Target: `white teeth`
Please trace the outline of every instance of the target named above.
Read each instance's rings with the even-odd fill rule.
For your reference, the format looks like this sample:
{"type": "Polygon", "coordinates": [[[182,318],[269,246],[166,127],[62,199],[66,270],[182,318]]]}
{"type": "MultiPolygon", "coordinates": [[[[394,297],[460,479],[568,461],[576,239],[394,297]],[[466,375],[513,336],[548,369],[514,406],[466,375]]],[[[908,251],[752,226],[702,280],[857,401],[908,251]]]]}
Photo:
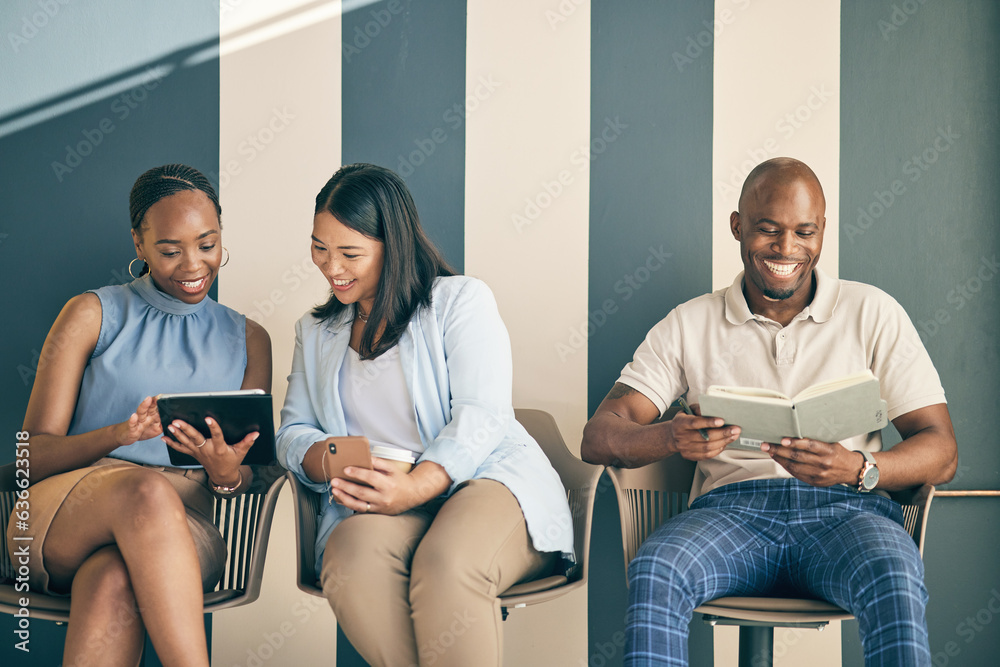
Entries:
{"type": "Polygon", "coordinates": [[[204,278],[193,282],[180,281],[183,286],[190,288],[194,288],[200,286],[204,282],[204,278]]]}
{"type": "Polygon", "coordinates": [[[332,282],[336,285],[341,286],[345,286],[354,281],[352,280],[338,280],[334,279],[332,282]]]}
{"type": "Polygon", "coordinates": [[[768,269],[775,274],[782,277],[789,276],[798,268],[799,264],[778,264],[763,260],[763,262],[768,269]]]}

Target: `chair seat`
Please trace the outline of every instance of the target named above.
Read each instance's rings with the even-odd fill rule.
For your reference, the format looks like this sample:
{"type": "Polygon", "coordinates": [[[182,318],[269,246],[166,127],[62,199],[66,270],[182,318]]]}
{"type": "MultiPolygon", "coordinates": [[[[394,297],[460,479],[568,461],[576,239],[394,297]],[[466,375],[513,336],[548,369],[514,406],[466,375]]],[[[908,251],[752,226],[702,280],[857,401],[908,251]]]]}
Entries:
{"type": "Polygon", "coordinates": [[[758,597],[724,597],[705,603],[694,610],[699,613],[750,621],[781,623],[808,623],[820,620],[845,620],[853,618],[852,614],[827,601],[813,599],[758,597]]]}
{"type": "Polygon", "coordinates": [[[565,585],[569,580],[563,575],[553,575],[541,579],[529,581],[514,585],[499,596],[502,599],[544,591],[559,587],[565,585]]]}

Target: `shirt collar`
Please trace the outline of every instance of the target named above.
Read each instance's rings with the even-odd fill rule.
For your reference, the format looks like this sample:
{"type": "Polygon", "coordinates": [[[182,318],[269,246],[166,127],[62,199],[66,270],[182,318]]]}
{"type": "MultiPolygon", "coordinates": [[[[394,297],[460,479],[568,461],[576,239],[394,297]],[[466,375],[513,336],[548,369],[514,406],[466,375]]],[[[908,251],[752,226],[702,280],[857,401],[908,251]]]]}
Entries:
{"type": "MultiPolygon", "coordinates": [[[[817,285],[813,300],[794,319],[805,319],[810,317],[818,323],[826,322],[832,317],[839,299],[840,289],[840,281],[827,275],[818,268],[814,269],[817,285]]],[[[725,309],[726,319],[733,324],[743,324],[752,319],[757,319],[750,309],[742,290],[743,288],[744,272],[741,271],[727,290],[725,294],[725,309]]]]}

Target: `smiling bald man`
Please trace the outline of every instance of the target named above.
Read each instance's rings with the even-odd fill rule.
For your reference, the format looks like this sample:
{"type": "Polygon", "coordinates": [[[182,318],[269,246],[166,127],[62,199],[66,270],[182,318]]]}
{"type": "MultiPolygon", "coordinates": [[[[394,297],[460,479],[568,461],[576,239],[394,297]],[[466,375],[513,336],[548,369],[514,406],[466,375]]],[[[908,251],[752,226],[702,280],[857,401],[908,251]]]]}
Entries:
{"type": "Polygon", "coordinates": [[[782,595],[826,599],[857,616],[867,665],[930,665],[925,613],[927,598],[920,553],[902,526],[901,507],[877,492],[950,482],[957,468],[957,446],[940,379],[909,318],[895,299],[873,286],[829,277],[817,268],[826,224],[824,190],[811,168],[796,159],[778,157],[760,164],[748,175],[729,226],[740,247],[743,270],[729,287],[681,304],[654,326],[585,428],[581,454],[588,462],[634,468],[675,454],[697,462],[690,509],[665,523],[645,541],[629,567],[626,665],[687,665],[687,626],[697,605],[724,596],[782,595]],[[874,373],[902,442],[884,451],[879,431],[836,442],[786,438],[749,452],[726,447],[739,438],[739,428],[717,419],[679,413],[671,420],[658,421],[680,396],[694,405],[710,385],[761,387],[793,395],[808,387],[867,369],[874,373]]]}

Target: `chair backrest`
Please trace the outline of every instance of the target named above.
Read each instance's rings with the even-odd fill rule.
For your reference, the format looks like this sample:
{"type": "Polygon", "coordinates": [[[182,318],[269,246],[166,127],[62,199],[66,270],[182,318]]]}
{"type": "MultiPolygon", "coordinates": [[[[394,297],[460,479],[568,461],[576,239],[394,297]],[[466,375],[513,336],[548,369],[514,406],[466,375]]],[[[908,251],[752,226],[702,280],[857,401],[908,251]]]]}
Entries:
{"type": "Polygon", "coordinates": [[[568,495],[568,500],[573,520],[575,552],[578,566],[568,577],[571,581],[584,580],[588,577],[590,538],[597,485],[603,470],[601,466],[585,463],[569,451],[552,415],[542,410],[517,408],[515,412],[516,419],[538,443],[558,474],[568,495]]]}
{"type": "Polygon", "coordinates": [[[925,484],[919,487],[889,492],[888,496],[901,505],[904,519],[904,529],[914,538],[922,557],[924,549],[926,530],[931,502],[934,496],[935,487],[929,484],[925,484]]]}
{"type": "MultiPolygon", "coordinates": [[[[15,477],[15,463],[0,466],[0,526],[3,530],[2,534],[5,538],[9,520],[17,502],[17,494],[18,488],[15,477]]],[[[5,546],[0,551],[0,585],[15,581],[16,575],[16,569],[5,546]]]]}
{"type": "Polygon", "coordinates": [[[322,596],[322,591],[318,585],[315,569],[315,545],[320,508],[321,496],[304,485],[290,470],[286,474],[293,492],[297,549],[297,585],[300,590],[313,595],[322,596]]]}
{"type": "Polygon", "coordinates": [[[618,497],[624,559],[626,569],[644,540],[664,522],[687,509],[696,464],[679,456],[671,456],[639,468],[625,469],[611,467],[607,468],[618,497]]]}
{"type": "Polygon", "coordinates": [[[254,480],[246,493],[230,498],[215,497],[214,521],[226,543],[228,553],[225,572],[216,589],[205,595],[205,612],[209,613],[231,607],[249,604],[259,597],[270,529],[280,489],[285,480],[285,472],[279,465],[254,467],[254,480]]]}

